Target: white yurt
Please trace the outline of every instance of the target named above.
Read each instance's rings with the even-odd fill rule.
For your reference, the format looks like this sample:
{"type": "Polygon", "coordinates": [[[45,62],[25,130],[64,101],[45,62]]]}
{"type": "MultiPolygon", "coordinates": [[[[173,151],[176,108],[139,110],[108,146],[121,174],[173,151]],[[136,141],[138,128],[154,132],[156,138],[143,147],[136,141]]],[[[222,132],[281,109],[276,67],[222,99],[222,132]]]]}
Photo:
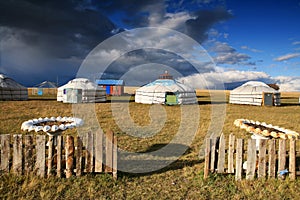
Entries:
{"type": "Polygon", "coordinates": [[[241,104],[256,105],[260,106],[265,105],[274,106],[272,105],[279,106],[280,104],[280,92],[272,88],[266,84],[262,82],[256,81],[250,81],[238,87],[231,91],[230,90],[229,103],[236,104],[241,104]]]}
{"type": "Polygon", "coordinates": [[[85,78],[77,78],[70,81],[66,84],[58,88],[57,93],[57,101],[61,101],[65,103],[79,103],[98,102],[105,102],[106,100],[106,93],[105,89],[96,85],[96,84],[85,78]]]}
{"type": "Polygon", "coordinates": [[[0,100],[27,100],[28,98],[28,92],[27,88],[21,85],[12,79],[8,77],[3,74],[0,74],[0,100]]]}
{"type": "Polygon", "coordinates": [[[168,105],[187,104],[193,104],[197,103],[196,91],[192,88],[177,81],[173,80],[172,76],[167,73],[160,75],[159,79],[156,80],[136,90],[135,97],[135,103],[152,104],[164,104],[168,105]]]}

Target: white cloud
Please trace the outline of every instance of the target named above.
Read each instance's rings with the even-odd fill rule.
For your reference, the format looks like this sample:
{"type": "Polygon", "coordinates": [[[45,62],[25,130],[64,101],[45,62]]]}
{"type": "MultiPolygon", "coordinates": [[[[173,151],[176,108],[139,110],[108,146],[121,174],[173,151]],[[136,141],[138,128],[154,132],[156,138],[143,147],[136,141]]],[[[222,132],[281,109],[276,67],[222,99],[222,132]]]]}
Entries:
{"type": "Polygon", "coordinates": [[[279,62],[288,60],[293,58],[300,57],[300,53],[291,53],[289,54],[283,55],[278,57],[273,60],[278,61],[279,61],[279,62]]]}
{"type": "Polygon", "coordinates": [[[291,44],[293,45],[300,45],[300,41],[296,41],[291,44]]]}
{"type": "Polygon", "coordinates": [[[245,45],[240,47],[242,48],[240,49],[243,49],[251,51],[257,53],[262,52],[262,51],[257,49],[251,48],[245,45]]]}
{"type": "Polygon", "coordinates": [[[280,87],[280,91],[300,91],[300,77],[293,77],[281,76],[277,76],[279,77],[274,77],[274,81],[275,79],[280,87]]]}

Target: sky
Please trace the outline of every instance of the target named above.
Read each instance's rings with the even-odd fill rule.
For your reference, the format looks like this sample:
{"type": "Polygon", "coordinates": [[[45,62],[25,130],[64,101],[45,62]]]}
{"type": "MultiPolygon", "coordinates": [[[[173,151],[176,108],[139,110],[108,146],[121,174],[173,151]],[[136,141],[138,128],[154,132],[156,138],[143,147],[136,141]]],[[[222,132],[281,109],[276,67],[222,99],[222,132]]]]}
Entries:
{"type": "Polygon", "coordinates": [[[220,89],[220,85],[224,84],[226,88],[230,89],[246,81],[255,80],[278,84],[282,91],[300,91],[300,16],[300,0],[247,0],[243,1],[229,0],[179,0],[175,1],[167,0],[63,0],[24,0],[12,1],[0,0],[0,72],[14,79],[25,86],[33,86],[46,80],[55,82],[61,85],[74,78],[89,64],[99,68],[90,71],[87,77],[91,79],[102,78],[126,79],[125,83],[129,85],[142,85],[154,79],[165,70],[170,71],[177,79],[197,88],[220,89]],[[97,56],[97,62],[92,63],[89,59],[93,58],[92,53],[97,56]],[[130,32],[135,38],[125,38],[130,32]],[[135,31],[146,27],[146,31],[135,31]],[[204,49],[206,53],[206,59],[202,53],[204,49]],[[197,44],[184,37],[193,39],[197,44]],[[124,53],[124,49],[131,50],[124,53]]]}

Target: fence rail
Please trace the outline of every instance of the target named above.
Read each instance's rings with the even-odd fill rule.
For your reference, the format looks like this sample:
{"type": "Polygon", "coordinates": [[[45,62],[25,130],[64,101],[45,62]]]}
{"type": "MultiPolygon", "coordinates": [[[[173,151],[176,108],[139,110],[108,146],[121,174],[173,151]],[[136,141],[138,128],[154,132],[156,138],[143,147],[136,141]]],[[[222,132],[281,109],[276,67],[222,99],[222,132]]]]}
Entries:
{"type": "Polygon", "coordinates": [[[68,178],[73,175],[80,176],[85,173],[93,173],[101,172],[110,173],[117,179],[117,140],[112,131],[108,131],[105,135],[99,131],[95,133],[88,132],[84,137],[62,136],[30,135],[12,135],[8,134],[0,135],[0,147],[1,152],[0,167],[0,173],[5,173],[28,174],[33,173],[41,177],[57,175],[55,176],[68,178]]]}
{"type": "Polygon", "coordinates": [[[298,144],[296,140],[277,140],[273,139],[265,140],[258,140],[250,139],[246,140],[242,139],[235,139],[235,135],[231,134],[227,139],[223,135],[219,138],[211,139],[206,139],[204,175],[204,179],[208,177],[210,172],[235,174],[235,180],[240,180],[245,177],[246,179],[251,180],[255,178],[264,178],[262,177],[274,178],[278,176],[283,177],[286,176],[280,176],[280,173],[287,169],[289,178],[292,180],[296,180],[296,175],[300,174],[300,163],[300,158],[298,157],[297,144],[298,144]],[[228,143],[225,142],[228,138],[228,143]]]}

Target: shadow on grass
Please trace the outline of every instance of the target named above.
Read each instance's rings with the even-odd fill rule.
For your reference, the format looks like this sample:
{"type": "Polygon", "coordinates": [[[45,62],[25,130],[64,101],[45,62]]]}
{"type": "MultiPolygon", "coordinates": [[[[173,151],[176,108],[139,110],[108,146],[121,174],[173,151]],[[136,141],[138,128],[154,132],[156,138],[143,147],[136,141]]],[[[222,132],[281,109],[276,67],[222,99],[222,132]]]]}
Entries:
{"type": "Polygon", "coordinates": [[[120,163],[120,165],[126,165],[126,169],[132,169],[129,171],[135,171],[138,173],[133,173],[118,171],[118,176],[123,177],[121,176],[132,177],[149,176],[149,175],[165,173],[165,172],[170,171],[181,169],[185,167],[191,167],[197,164],[204,162],[204,159],[179,159],[180,157],[191,153],[191,149],[188,146],[180,144],[155,144],[151,146],[144,152],[138,152],[141,153],[154,153],[151,155],[157,155],[160,159],[156,159],[151,156],[147,158],[147,157],[143,160],[139,159],[139,160],[130,159],[125,161],[121,158],[120,163]],[[153,171],[152,166],[157,167],[158,170],[153,171]],[[156,153],[160,150],[163,150],[158,153],[156,153]]]}

